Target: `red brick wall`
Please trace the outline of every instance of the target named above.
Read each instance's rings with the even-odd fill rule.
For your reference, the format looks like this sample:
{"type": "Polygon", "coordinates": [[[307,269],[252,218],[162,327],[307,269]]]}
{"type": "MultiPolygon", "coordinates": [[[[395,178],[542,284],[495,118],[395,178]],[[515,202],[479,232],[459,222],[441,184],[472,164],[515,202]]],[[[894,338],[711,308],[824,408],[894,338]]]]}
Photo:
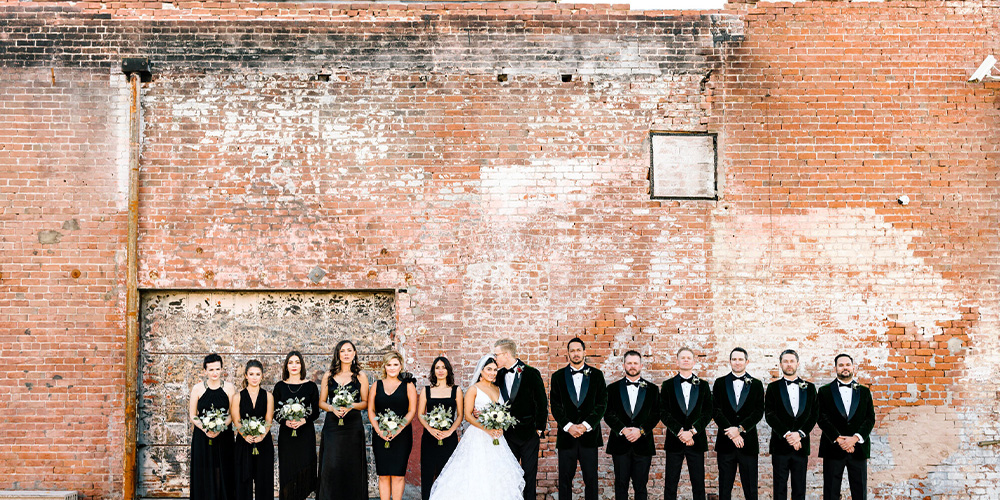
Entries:
{"type": "MultiPolygon", "coordinates": [[[[670,373],[674,349],[689,344],[705,355],[698,370],[708,378],[725,373],[724,354],[736,344],[749,348],[754,376],[776,375],[775,354],[788,345],[800,349],[806,377],[827,381],[835,352],[854,352],[880,403],[871,485],[879,498],[985,495],[996,486],[976,441],[996,438],[996,342],[996,84],[967,84],[966,77],[995,45],[996,9],[970,4],[763,4],[714,15],[637,14],[617,8],[546,4],[405,5],[132,3],[0,4],[7,50],[0,52],[0,111],[5,117],[0,193],[14,202],[3,211],[1,298],[8,303],[0,337],[8,372],[0,400],[12,408],[0,430],[0,489],[77,489],[93,499],[120,495],[124,212],[121,174],[127,151],[125,83],[116,69],[122,56],[151,56],[156,78],[143,88],[144,136],[141,191],[140,286],[151,288],[230,289],[400,289],[398,344],[420,373],[438,353],[453,357],[466,377],[472,361],[499,337],[512,336],[546,375],[561,365],[564,342],[577,334],[587,339],[595,363],[617,379],[621,352],[636,346],[653,356],[648,375],[659,381],[670,373]],[[653,202],[648,196],[648,134],[652,129],[719,132],[721,200],[653,202]],[[60,231],[59,243],[41,244],[39,231],[60,231]],[[318,283],[306,276],[317,266],[327,273],[318,283]],[[902,193],[914,201],[904,207],[894,201],[902,193]],[[76,218],[80,230],[61,228],[76,218]]],[[[555,459],[547,445],[539,484],[554,494],[555,459]]],[[[769,460],[762,456],[762,486],[769,485],[769,460]]],[[[652,487],[663,485],[658,465],[652,487]]]]}

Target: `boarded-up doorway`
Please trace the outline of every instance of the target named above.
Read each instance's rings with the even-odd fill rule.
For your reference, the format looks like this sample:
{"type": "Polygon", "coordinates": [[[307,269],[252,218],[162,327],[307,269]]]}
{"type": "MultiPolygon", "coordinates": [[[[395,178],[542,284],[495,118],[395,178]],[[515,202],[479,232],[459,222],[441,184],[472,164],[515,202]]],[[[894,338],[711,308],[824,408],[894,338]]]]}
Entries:
{"type": "MultiPolygon", "coordinates": [[[[139,387],[139,461],[138,496],[150,498],[188,497],[190,439],[192,427],[188,419],[188,400],[190,387],[201,380],[201,361],[206,354],[217,351],[224,359],[225,378],[238,386],[246,360],[257,358],[265,364],[264,386],[269,391],[281,376],[281,364],[289,350],[299,350],[304,354],[308,377],[318,383],[330,364],[334,347],[339,340],[350,339],[356,344],[363,367],[368,371],[380,364],[381,354],[392,347],[391,337],[396,327],[395,296],[393,291],[314,292],[149,291],[142,294],[140,313],[142,344],[139,387]]],[[[375,492],[374,464],[369,453],[369,491],[375,492]]],[[[322,416],[316,423],[317,443],[323,422],[322,416]]]]}

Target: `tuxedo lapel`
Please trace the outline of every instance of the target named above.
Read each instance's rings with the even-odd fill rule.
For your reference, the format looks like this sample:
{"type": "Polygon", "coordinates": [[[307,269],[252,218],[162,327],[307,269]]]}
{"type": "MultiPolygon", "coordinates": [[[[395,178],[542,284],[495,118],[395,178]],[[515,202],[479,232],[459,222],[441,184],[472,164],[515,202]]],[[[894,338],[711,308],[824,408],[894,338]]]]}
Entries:
{"type": "MultiPolygon", "coordinates": [[[[791,406],[790,400],[788,392],[788,386],[785,380],[781,379],[778,383],[780,384],[779,389],[779,393],[784,406],[787,412],[790,416],[795,417],[796,415],[791,406]]],[[[799,403],[800,409],[803,401],[801,392],[800,397],[799,403]]]]}
{"type": "Polygon", "coordinates": [[[521,382],[523,370],[522,368],[522,373],[518,373],[518,369],[524,365],[519,360],[512,369],[514,372],[514,381],[513,381],[510,393],[510,400],[513,400],[517,395],[521,382]]]}
{"type": "Polygon", "coordinates": [[[860,391],[852,389],[852,399],[850,408],[847,414],[847,419],[849,420],[853,418],[856,412],[857,408],[859,404],[860,396],[860,391]]]}
{"type": "Polygon", "coordinates": [[[837,381],[835,381],[830,385],[831,395],[838,410],[843,417],[847,418],[847,411],[845,408],[842,397],[840,393],[839,388],[837,381]]]}
{"type": "Polygon", "coordinates": [[[690,415],[692,413],[694,405],[697,403],[699,395],[700,387],[700,383],[696,384],[692,384],[692,386],[689,398],[689,403],[687,408],[686,415],[690,415]]]}
{"type": "Polygon", "coordinates": [[[804,414],[806,409],[807,401],[807,389],[800,387],[796,387],[799,392],[798,411],[798,415],[800,416],[804,414]]]}
{"type": "Polygon", "coordinates": [[[568,365],[564,370],[564,377],[566,385],[566,389],[569,395],[571,402],[579,408],[580,404],[577,397],[575,386],[573,380],[572,371],[568,365]]]}
{"type": "Polygon", "coordinates": [[[622,379],[619,392],[621,401],[626,414],[631,418],[634,418],[635,409],[631,407],[628,394],[628,384],[624,381],[627,379],[622,379]]]}
{"type": "Polygon", "coordinates": [[[688,408],[684,400],[683,392],[681,388],[680,376],[676,376],[673,382],[675,396],[678,402],[679,406],[686,416],[690,413],[688,408]]]}
{"type": "Polygon", "coordinates": [[[635,406],[632,411],[632,418],[635,418],[635,414],[637,416],[643,405],[646,393],[646,389],[644,387],[640,386],[638,390],[635,406]]]}
{"type": "Polygon", "coordinates": [[[506,369],[498,373],[498,384],[501,395],[505,401],[509,401],[512,399],[508,393],[506,381],[506,375],[507,371],[506,369]]]}

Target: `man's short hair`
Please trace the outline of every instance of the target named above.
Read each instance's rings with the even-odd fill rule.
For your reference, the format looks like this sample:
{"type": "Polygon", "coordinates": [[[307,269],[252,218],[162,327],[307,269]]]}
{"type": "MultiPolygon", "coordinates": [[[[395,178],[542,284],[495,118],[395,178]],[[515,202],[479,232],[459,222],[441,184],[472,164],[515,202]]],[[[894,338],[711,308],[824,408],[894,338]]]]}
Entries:
{"type": "Polygon", "coordinates": [[[690,353],[691,353],[692,357],[696,356],[695,355],[694,351],[690,348],[686,347],[682,347],[676,352],[676,356],[679,357],[681,353],[686,351],[690,353]]]}
{"type": "Polygon", "coordinates": [[[641,361],[642,355],[638,351],[634,350],[630,350],[625,353],[623,357],[623,361],[627,359],[627,358],[631,356],[634,357],[639,357],[641,361]]]}
{"type": "Polygon", "coordinates": [[[779,363],[785,355],[789,355],[790,354],[794,356],[797,362],[798,360],[799,362],[799,357],[798,352],[792,349],[787,349],[783,351],[782,351],[780,355],[779,356],[779,363]]]}
{"type": "Polygon", "coordinates": [[[730,359],[732,359],[732,355],[737,352],[739,352],[743,354],[745,359],[749,360],[747,351],[744,348],[740,347],[736,347],[731,351],[730,355],[730,359]]]}
{"type": "Polygon", "coordinates": [[[840,357],[845,357],[849,359],[853,365],[855,363],[854,362],[853,358],[849,355],[845,353],[841,353],[841,354],[836,355],[834,359],[835,367],[839,361],[840,357]]]}
{"type": "Polygon", "coordinates": [[[517,350],[515,342],[512,339],[506,338],[498,340],[495,344],[495,347],[498,347],[505,352],[509,353],[512,357],[517,358],[517,350]]]}
{"type": "Polygon", "coordinates": [[[581,348],[586,349],[586,346],[583,340],[578,337],[573,338],[567,342],[567,348],[568,348],[574,343],[578,343],[583,347],[581,348]]]}

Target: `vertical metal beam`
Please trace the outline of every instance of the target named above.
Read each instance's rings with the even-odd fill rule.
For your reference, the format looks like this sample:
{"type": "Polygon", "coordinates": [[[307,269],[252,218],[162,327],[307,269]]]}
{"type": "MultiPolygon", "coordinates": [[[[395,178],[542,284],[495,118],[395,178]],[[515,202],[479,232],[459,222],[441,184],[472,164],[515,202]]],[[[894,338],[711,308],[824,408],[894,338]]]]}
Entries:
{"type": "Polygon", "coordinates": [[[132,500],[136,497],[137,431],[138,423],[136,410],[137,396],[139,348],[138,310],[138,267],[137,258],[139,167],[141,120],[139,101],[140,93],[140,77],[138,73],[130,73],[129,78],[131,90],[130,114],[128,216],[126,291],[125,387],[124,410],[125,426],[123,467],[123,500],[132,500]]]}

